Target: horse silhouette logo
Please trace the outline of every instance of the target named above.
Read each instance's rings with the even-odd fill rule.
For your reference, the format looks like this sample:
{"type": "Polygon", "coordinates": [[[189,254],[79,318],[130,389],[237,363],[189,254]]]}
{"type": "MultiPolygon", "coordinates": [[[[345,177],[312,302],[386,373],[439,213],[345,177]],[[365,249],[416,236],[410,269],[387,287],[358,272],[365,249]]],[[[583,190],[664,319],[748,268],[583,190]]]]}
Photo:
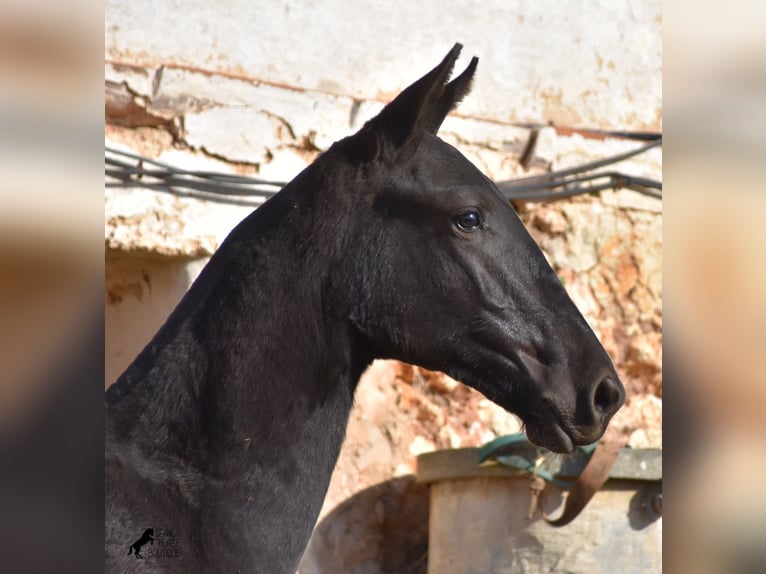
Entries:
{"type": "Polygon", "coordinates": [[[141,537],[129,546],[129,550],[128,555],[129,555],[135,551],[135,555],[136,559],[143,559],[143,556],[141,556],[140,551],[141,547],[148,543],[153,544],[154,540],[153,536],[154,534],[154,528],[149,528],[144,531],[141,537]]]}

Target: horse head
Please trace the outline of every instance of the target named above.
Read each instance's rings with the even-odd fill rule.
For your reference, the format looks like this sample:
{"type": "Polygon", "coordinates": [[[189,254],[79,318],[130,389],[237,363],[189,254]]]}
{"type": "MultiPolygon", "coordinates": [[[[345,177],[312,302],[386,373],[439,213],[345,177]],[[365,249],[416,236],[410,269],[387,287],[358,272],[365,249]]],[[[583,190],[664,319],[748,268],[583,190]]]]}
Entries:
{"type": "Polygon", "coordinates": [[[349,294],[348,320],[356,334],[376,356],[392,358],[443,371],[473,387],[523,420],[530,440],[555,452],[566,452],[600,438],[610,419],[623,403],[626,395],[612,362],[508,201],[491,181],[454,148],[435,135],[445,117],[469,91],[478,60],[473,58],[465,71],[447,84],[461,47],[458,43],[438,66],[402,92],[356,134],[336,143],[326,154],[347,166],[354,184],[337,197],[339,212],[354,210],[341,232],[346,238],[335,284],[344,283],[349,294]]]}

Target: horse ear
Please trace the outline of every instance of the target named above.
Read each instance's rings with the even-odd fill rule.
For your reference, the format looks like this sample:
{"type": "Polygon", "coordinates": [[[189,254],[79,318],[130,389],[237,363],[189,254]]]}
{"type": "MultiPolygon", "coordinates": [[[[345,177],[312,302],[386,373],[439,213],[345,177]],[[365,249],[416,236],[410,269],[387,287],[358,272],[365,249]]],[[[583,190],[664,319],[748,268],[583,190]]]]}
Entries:
{"type": "Polygon", "coordinates": [[[478,62],[478,57],[473,57],[467,67],[460,75],[445,86],[438,101],[433,106],[428,120],[425,125],[426,130],[435,135],[449,112],[456,108],[462,99],[470,92],[473,78],[478,62]]]}
{"type": "MultiPolygon", "coordinates": [[[[441,107],[446,82],[462,48],[462,44],[456,43],[439,65],[403,91],[374,118],[369,123],[368,127],[384,137],[396,150],[412,139],[418,139],[423,130],[432,124],[433,110],[441,107]]],[[[451,104],[447,108],[447,113],[451,108],[451,104]]],[[[470,85],[470,76],[467,81],[470,85]]],[[[467,87],[462,91],[467,92],[467,87]]]]}

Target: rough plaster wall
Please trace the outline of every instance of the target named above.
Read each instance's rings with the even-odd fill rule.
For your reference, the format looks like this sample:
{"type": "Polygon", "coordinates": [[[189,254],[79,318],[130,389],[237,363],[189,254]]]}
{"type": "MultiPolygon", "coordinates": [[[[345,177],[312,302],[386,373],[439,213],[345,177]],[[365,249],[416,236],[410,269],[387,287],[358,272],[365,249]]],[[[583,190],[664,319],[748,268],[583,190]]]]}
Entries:
{"type": "Polygon", "coordinates": [[[631,192],[604,192],[600,199],[580,198],[557,205],[534,206],[522,216],[578,307],[583,313],[613,359],[629,394],[627,407],[618,412],[611,424],[612,430],[629,434],[646,433],[636,444],[659,446],[661,438],[662,356],[662,224],[659,201],[635,197],[631,192]]]}
{"type": "Polygon", "coordinates": [[[145,1],[112,0],[106,9],[106,46],[107,114],[113,123],[166,127],[177,143],[226,160],[247,164],[263,177],[289,180],[316,152],[359,126],[400,90],[440,59],[456,39],[466,44],[458,68],[473,54],[482,59],[472,93],[444,128],[460,135],[462,142],[469,141],[512,153],[522,146],[528,132],[511,126],[532,124],[628,130],[661,130],[661,2],[592,2],[564,7],[553,0],[534,2],[452,2],[447,9],[439,2],[356,2],[352,8],[339,1],[279,3],[231,1],[224,4],[186,0],[156,5],[145,1]]]}
{"type": "Polygon", "coordinates": [[[423,62],[436,63],[456,40],[466,45],[463,64],[473,53],[481,57],[483,73],[476,79],[476,96],[466,103],[461,114],[508,122],[546,122],[639,129],[659,129],[662,4],[658,0],[617,2],[605,0],[565,5],[553,0],[506,0],[439,2],[413,2],[406,0],[347,2],[338,0],[277,2],[178,0],[167,2],[110,0],[106,6],[106,58],[153,68],[168,63],[283,86],[365,100],[386,100],[423,72],[423,62]]]}
{"type": "Polygon", "coordinates": [[[109,386],[128,366],[161,326],[198,274],[206,260],[191,260],[179,258],[165,258],[129,255],[109,249],[106,254],[105,294],[106,298],[105,337],[106,354],[105,359],[105,386],[109,386]]]}

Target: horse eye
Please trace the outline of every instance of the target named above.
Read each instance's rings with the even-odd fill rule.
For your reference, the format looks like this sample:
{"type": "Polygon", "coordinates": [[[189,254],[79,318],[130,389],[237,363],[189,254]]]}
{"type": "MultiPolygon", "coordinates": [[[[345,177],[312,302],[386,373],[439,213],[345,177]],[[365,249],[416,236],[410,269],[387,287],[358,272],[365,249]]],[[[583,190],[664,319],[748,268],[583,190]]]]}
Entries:
{"type": "Polygon", "coordinates": [[[478,211],[472,210],[457,215],[454,220],[457,227],[463,231],[474,231],[480,228],[482,224],[482,220],[481,215],[478,211]]]}

